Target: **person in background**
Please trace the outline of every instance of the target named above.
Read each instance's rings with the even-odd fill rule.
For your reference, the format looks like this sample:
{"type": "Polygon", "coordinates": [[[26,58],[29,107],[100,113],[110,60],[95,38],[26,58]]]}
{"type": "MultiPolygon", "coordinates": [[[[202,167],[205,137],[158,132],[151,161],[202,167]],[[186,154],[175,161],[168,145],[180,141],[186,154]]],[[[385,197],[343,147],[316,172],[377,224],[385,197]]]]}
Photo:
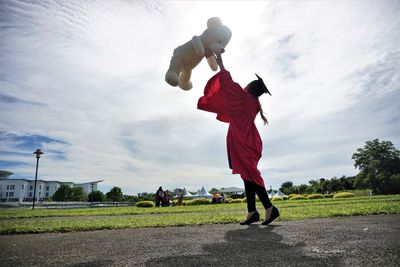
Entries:
{"type": "Polygon", "coordinates": [[[170,194],[169,190],[166,190],[164,194],[163,205],[163,206],[168,207],[170,206],[171,202],[171,192],[170,194]]]}
{"type": "Polygon", "coordinates": [[[156,207],[160,207],[162,203],[164,197],[164,193],[162,187],[160,186],[158,190],[157,190],[155,195],[156,207]]]}
{"type": "Polygon", "coordinates": [[[182,189],[179,189],[178,198],[177,206],[178,204],[178,206],[182,206],[183,204],[183,199],[184,193],[182,189]]]}

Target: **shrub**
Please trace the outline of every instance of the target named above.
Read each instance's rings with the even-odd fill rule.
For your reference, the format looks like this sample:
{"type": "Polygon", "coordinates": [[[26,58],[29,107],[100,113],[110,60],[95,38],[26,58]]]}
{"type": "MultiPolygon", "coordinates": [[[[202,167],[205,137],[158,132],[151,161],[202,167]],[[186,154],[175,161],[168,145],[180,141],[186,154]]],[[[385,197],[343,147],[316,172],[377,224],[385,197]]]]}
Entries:
{"type": "Polygon", "coordinates": [[[155,205],[153,201],[140,201],[136,203],[136,207],[155,207],[155,205]]]}
{"type": "Polygon", "coordinates": [[[300,194],[290,194],[288,195],[289,199],[294,196],[298,196],[300,194]]]}
{"type": "Polygon", "coordinates": [[[231,199],[233,200],[229,203],[243,203],[243,199],[241,199],[237,198],[239,199],[231,199]]]}
{"type": "Polygon", "coordinates": [[[271,199],[273,202],[278,201],[283,201],[284,199],[283,198],[278,196],[279,197],[272,197],[272,199],[271,199]]]}
{"type": "Polygon", "coordinates": [[[288,200],[290,198],[287,196],[282,196],[281,198],[284,200],[288,200]]]}
{"type": "Polygon", "coordinates": [[[232,203],[233,199],[231,198],[226,198],[224,202],[227,203],[232,203]]]}
{"type": "Polygon", "coordinates": [[[296,195],[298,196],[294,196],[289,199],[291,200],[303,200],[308,199],[303,195],[296,195]]]}
{"type": "Polygon", "coordinates": [[[307,196],[307,199],[317,199],[322,198],[322,194],[311,194],[307,196]]]}
{"type": "Polygon", "coordinates": [[[172,206],[176,206],[178,201],[177,199],[173,200],[172,199],[171,204],[172,206]]]}
{"type": "Polygon", "coordinates": [[[199,199],[194,199],[190,201],[190,205],[201,205],[210,204],[211,201],[209,199],[201,198],[197,198],[199,199]]]}
{"type": "Polygon", "coordinates": [[[244,193],[240,194],[232,194],[231,197],[233,199],[242,199],[244,197],[244,193]]]}
{"type": "Polygon", "coordinates": [[[355,197],[355,194],[347,192],[341,192],[343,193],[338,193],[333,196],[333,198],[344,198],[351,197],[355,197]]]}
{"type": "Polygon", "coordinates": [[[334,194],[326,194],[322,196],[324,197],[322,198],[333,198],[334,194]]]}

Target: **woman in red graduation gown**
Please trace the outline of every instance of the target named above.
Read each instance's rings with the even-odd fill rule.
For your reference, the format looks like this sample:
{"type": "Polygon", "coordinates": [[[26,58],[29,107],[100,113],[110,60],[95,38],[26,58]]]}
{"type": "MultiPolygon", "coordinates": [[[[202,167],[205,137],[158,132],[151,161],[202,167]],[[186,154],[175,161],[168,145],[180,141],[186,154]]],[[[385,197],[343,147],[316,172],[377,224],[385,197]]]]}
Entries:
{"type": "Polygon", "coordinates": [[[233,81],[229,73],[224,67],[220,52],[216,56],[217,62],[221,71],[211,78],[206,85],[203,96],[198,100],[198,109],[210,112],[217,113],[217,119],[223,122],[229,123],[229,127],[227,135],[227,149],[229,165],[233,174],[240,174],[244,182],[247,204],[248,214],[246,220],[240,223],[244,226],[260,220],[260,216],[256,208],[255,194],[259,197],[266,211],[266,216],[265,220],[262,224],[267,225],[279,216],[279,212],[277,208],[271,204],[265,186],[264,181],[257,167],[262,151],[262,141],[254,121],[259,112],[266,125],[267,120],[263,114],[261,106],[258,97],[266,93],[270,94],[262,79],[256,74],[258,79],[251,82],[244,89],[238,84],[233,81]]]}

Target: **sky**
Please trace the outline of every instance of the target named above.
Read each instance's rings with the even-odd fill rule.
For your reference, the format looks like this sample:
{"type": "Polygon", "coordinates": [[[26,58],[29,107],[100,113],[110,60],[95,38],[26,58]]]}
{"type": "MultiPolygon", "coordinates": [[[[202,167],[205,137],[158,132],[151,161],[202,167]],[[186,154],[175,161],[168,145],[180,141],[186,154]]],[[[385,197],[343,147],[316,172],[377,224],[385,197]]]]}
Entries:
{"type": "Polygon", "coordinates": [[[243,185],[239,175],[232,175],[227,163],[225,139],[228,125],[215,120],[215,114],[197,110],[197,103],[207,81],[215,74],[204,59],[192,72],[193,88],[188,92],[169,85],[163,80],[174,49],[205,31],[208,18],[218,16],[233,33],[223,55],[224,63],[235,81],[244,87],[259,74],[264,80],[273,95],[259,98],[270,124],[264,126],[259,115],[255,121],[263,141],[263,156],[258,165],[267,187],[277,189],[286,180],[298,185],[314,179],[357,175],[351,155],[367,141],[377,139],[390,141],[400,149],[400,1],[130,1],[126,0],[102,1],[37,1],[1,0],[0,8],[0,169],[14,172],[13,178],[34,179],[36,162],[33,152],[39,147],[44,153],[39,164],[38,179],[78,182],[105,180],[98,186],[104,193],[114,186],[121,187],[124,194],[136,194],[140,192],[155,192],[159,186],[170,189],[186,187],[189,191],[243,185]]]}

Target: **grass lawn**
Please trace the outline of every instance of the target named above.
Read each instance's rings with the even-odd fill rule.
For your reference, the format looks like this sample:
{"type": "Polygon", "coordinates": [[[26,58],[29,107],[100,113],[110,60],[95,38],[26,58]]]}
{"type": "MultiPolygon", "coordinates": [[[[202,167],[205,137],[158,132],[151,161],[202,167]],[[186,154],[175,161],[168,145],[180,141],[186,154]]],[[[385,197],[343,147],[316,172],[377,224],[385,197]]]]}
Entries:
{"type": "MultiPolygon", "coordinates": [[[[191,206],[154,208],[121,207],[105,208],[95,208],[56,210],[0,210],[0,234],[42,233],[47,232],[58,232],[85,231],[105,229],[139,228],[150,227],[162,227],[211,224],[236,223],[244,219],[246,212],[246,203],[226,204],[191,206]]],[[[281,216],[278,221],[298,220],[327,217],[359,215],[384,214],[400,214],[400,195],[386,196],[358,197],[343,199],[325,199],[286,201],[278,201],[274,203],[280,210],[281,216]]],[[[262,210],[261,203],[257,203],[258,208],[262,210]]]]}

